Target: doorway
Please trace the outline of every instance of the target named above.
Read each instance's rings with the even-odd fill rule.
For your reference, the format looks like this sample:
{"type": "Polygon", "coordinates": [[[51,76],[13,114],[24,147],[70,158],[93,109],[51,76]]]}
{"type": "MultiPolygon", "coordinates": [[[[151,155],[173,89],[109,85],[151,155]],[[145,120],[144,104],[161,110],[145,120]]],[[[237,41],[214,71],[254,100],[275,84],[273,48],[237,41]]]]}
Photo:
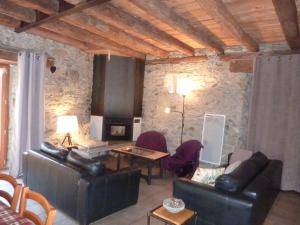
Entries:
{"type": "Polygon", "coordinates": [[[9,66],[5,64],[0,64],[0,169],[2,169],[6,167],[7,158],[8,146],[8,129],[9,113],[8,104],[9,84],[9,66]]]}

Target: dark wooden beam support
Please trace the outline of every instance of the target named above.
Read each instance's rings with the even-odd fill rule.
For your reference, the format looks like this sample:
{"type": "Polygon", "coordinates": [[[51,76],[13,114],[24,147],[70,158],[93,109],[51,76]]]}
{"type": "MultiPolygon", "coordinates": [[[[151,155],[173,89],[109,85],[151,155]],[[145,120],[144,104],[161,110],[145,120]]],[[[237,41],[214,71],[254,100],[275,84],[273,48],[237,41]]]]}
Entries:
{"type": "MultiPolygon", "coordinates": [[[[57,22],[52,22],[43,24],[42,27],[53,32],[58,33],[70,38],[89,43],[94,45],[101,49],[105,49],[109,51],[119,52],[125,55],[128,55],[132,57],[143,59],[145,58],[145,54],[133,50],[127,47],[122,46],[111,41],[103,38],[95,34],[90,32],[68,24],[61,21],[55,21],[57,22]]],[[[12,10],[9,15],[14,18],[14,13],[12,10]]],[[[22,8],[22,10],[26,11],[33,11],[33,10],[22,8]]],[[[25,20],[26,19],[25,15],[21,20],[25,20]]]]}
{"type": "MultiPolygon", "coordinates": [[[[33,28],[33,29],[29,31],[29,33],[48,39],[56,41],[73,47],[81,49],[88,52],[92,49],[99,51],[104,49],[88,43],[71,38],[48,30],[43,28],[33,28]]],[[[11,28],[15,28],[20,22],[20,21],[6,15],[0,14],[0,25],[3,25],[11,28]]],[[[11,49],[8,51],[13,52],[11,49]]],[[[4,49],[4,47],[1,48],[4,49]]]]}
{"type": "MultiPolygon", "coordinates": [[[[132,57],[132,55],[125,54],[115,49],[116,50],[107,50],[106,48],[102,48],[93,44],[71,38],[57,33],[43,28],[34,28],[28,32],[32,34],[39,36],[46,39],[50,39],[59,42],[73,47],[78,48],[86,52],[94,54],[108,54],[120,56],[132,57]]],[[[7,64],[16,64],[17,60],[17,50],[10,49],[8,50],[5,48],[0,46],[0,62],[7,64]]],[[[16,27],[16,25],[20,23],[20,21],[2,14],[0,14],[0,25],[3,25],[12,28],[16,27]]]]}
{"type": "Polygon", "coordinates": [[[32,10],[28,10],[11,2],[7,0],[0,0],[0,13],[7,16],[15,18],[15,19],[23,21],[28,23],[36,20],[36,15],[34,11],[32,10]]]}
{"type": "Polygon", "coordinates": [[[0,63],[11,64],[16,64],[17,62],[17,53],[14,51],[9,50],[5,49],[0,46],[0,63]]]}
{"type": "Polygon", "coordinates": [[[148,22],[144,20],[137,19],[137,18],[109,4],[100,5],[84,10],[84,12],[93,17],[97,19],[105,22],[109,24],[122,30],[124,30],[132,35],[145,40],[149,42],[152,41],[160,45],[164,45],[168,47],[185,55],[194,55],[194,49],[170,35],[152,25],[148,22]]]}
{"type": "Polygon", "coordinates": [[[215,21],[231,33],[233,37],[240,41],[247,49],[254,52],[258,51],[258,45],[254,39],[248,34],[247,34],[233,16],[227,8],[225,4],[224,4],[222,0],[196,0],[196,1],[206,13],[212,17],[215,21]]]}
{"type": "Polygon", "coordinates": [[[47,23],[42,26],[44,28],[51,31],[59,33],[64,35],[81,41],[85,41],[101,48],[101,49],[105,49],[113,51],[119,52],[125,55],[129,55],[136,58],[144,59],[145,55],[139,52],[135,51],[131,49],[117,44],[109,40],[103,38],[88,31],[79,28],[61,21],[57,21],[55,22],[47,23]]]}
{"type": "Polygon", "coordinates": [[[287,41],[291,49],[300,49],[300,39],[299,28],[297,10],[295,0],[272,0],[274,6],[279,20],[284,34],[287,41]]]}
{"type": "MultiPolygon", "coordinates": [[[[186,36],[204,47],[215,51],[219,53],[223,53],[223,49],[224,43],[213,34],[204,26],[200,24],[196,27],[192,25],[189,21],[177,13],[173,9],[169,7],[162,1],[137,0],[128,0],[133,3],[146,13],[157,18],[162,22],[168,25],[180,33],[184,34],[186,36]]],[[[143,18],[146,19],[148,18],[143,18]]]]}
{"type": "Polygon", "coordinates": [[[253,59],[234,59],[230,61],[229,70],[230,72],[235,73],[253,73],[254,67],[254,63],[253,59]]]}
{"type": "Polygon", "coordinates": [[[85,9],[95,6],[99,4],[101,4],[111,1],[109,0],[91,0],[84,2],[78,4],[74,6],[68,3],[63,0],[59,0],[59,11],[51,15],[43,16],[43,18],[36,17],[36,21],[31,23],[24,26],[20,26],[14,30],[18,33],[31,29],[35,27],[38,27],[44,24],[58,19],[72,14],[80,12],[85,9]]]}
{"type": "MultiPolygon", "coordinates": [[[[88,31],[114,42],[125,47],[127,47],[142,53],[151,55],[163,58],[167,57],[169,53],[141,39],[135,37],[127,33],[120,29],[114,27],[106,23],[96,19],[84,13],[78,13],[60,18],[60,20],[88,31]]],[[[43,1],[31,0],[9,0],[12,2],[16,3],[17,5],[38,10],[46,14],[54,14],[58,10],[56,5],[52,3],[47,4],[43,1]]]]}
{"type": "Polygon", "coordinates": [[[161,58],[168,57],[169,53],[143,40],[127,34],[127,33],[108,24],[97,20],[92,17],[87,15],[83,13],[77,13],[77,14],[62,18],[63,21],[100,36],[121,46],[130,48],[136,51],[151,55],[156,56],[161,58]]]}

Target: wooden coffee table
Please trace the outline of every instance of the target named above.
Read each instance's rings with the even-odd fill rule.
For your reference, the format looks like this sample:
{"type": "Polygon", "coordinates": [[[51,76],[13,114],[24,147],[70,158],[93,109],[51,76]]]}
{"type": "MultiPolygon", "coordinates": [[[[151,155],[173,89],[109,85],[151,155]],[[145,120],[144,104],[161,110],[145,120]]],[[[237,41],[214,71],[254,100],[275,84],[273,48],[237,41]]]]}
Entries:
{"type": "Polygon", "coordinates": [[[160,173],[159,177],[163,177],[162,159],[168,156],[170,154],[168,153],[162,152],[154,150],[143,148],[138,147],[130,145],[126,146],[112,149],[111,151],[116,153],[118,154],[117,167],[118,171],[120,168],[120,155],[122,154],[131,156],[145,160],[147,163],[148,174],[146,176],[142,175],[142,177],[146,179],[148,184],[150,185],[151,184],[151,180],[154,176],[152,174],[152,168],[155,161],[158,161],[160,166],[160,173]]]}
{"type": "Polygon", "coordinates": [[[174,225],[183,225],[190,221],[190,220],[194,219],[194,224],[196,225],[198,213],[188,209],[185,209],[178,213],[171,213],[166,210],[162,205],[161,205],[147,213],[147,225],[150,225],[150,218],[153,217],[165,223],[165,224],[174,225]]]}

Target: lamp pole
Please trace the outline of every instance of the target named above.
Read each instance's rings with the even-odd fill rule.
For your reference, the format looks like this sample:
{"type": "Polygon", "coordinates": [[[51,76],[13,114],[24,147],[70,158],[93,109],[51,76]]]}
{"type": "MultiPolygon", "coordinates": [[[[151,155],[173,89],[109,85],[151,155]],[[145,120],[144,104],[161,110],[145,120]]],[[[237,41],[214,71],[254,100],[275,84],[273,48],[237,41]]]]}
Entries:
{"type": "Polygon", "coordinates": [[[182,114],[181,112],[182,116],[182,120],[181,133],[181,140],[180,142],[182,145],[183,141],[183,134],[184,126],[185,112],[185,99],[186,95],[182,95],[183,99],[182,110],[182,114]]]}
{"type": "Polygon", "coordinates": [[[182,103],[182,111],[172,110],[171,110],[168,112],[179,113],[181,116],[181,129],[180,144],[184,143],[183,142],[183,134],[185,123],[184,125],[185,115],[185,99],[186,95],[182,95],[183,98],[182,103]]]}

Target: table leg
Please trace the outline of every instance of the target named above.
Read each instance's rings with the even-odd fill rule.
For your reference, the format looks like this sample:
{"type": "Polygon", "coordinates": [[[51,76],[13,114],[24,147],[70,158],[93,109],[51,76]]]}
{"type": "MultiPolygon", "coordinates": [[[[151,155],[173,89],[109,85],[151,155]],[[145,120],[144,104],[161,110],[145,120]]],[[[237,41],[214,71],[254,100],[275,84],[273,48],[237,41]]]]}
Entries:
{"type": "Polygon", "coordinates": [[[150,216],[148,212],[147,217],[147,225],[150,225],[150,216]]]}
{"type": "Polygon", "coordinates": [[[152,171],[152,167],[153,165],[151,161],[148,161],[147,166],[148,164],[148,172],[147,181],[148,185],[151,185],[152,171]]]}
{"type": "Polygon", "coordinates": [[[133,167],[134,163],[134,159],[133,156],[130,156],[130,167],[133,167]]]}
{"type": "Polygon", "coordinates": [[[121,155],[122,154],[118,153],[117,162],[117,170],[120,170],[120,165],[121,161],[120,163],[121,159],[121,155]]]}
{"type": "Polygon", "coordinates": [[[164,173],[163,168],[163,164],[162,166],[163,162],[162,164],[162,159],[159,160],[160,174],[160,178],[163,178],[163,171],[164,173]]]}
{"type": "Polygon", "coordinates": [[[198,215],[197,211],[195,217],[195,221],[194,225],[198,224],[197,223],[198,215]]]}

